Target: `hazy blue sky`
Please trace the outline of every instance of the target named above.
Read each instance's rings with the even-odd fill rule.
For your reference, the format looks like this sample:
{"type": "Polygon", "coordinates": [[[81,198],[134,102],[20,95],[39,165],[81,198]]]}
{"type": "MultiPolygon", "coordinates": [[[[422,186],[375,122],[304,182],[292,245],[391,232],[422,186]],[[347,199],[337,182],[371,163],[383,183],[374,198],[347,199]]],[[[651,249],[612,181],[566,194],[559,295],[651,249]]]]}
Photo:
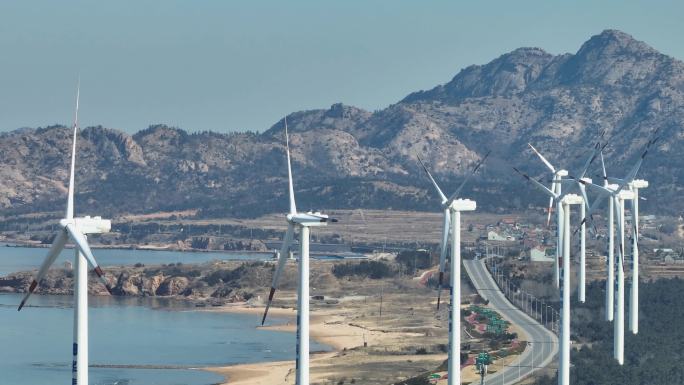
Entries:
{"type": "Polygon", "coordinates": [[[464,66],[483,63],[520,46],[538,46],[552,53],[575,52],[584,41],[606,28],[620,29],[670,55],[684,59],[682,16],[684,9],[683,1],[473,1],[430,1],[372,0],[212,1],[132,0],[128,1],[4,0],[0,3],[0,130],[71,122],[77,73],[82,77],[82,126],[100,124],[133,132],[155,123],[164,123],[192,130],[264,130],[289,111],[327,107],[336,101],[375,110],[397,101],[410,92],[446,82],[464,66]]]}

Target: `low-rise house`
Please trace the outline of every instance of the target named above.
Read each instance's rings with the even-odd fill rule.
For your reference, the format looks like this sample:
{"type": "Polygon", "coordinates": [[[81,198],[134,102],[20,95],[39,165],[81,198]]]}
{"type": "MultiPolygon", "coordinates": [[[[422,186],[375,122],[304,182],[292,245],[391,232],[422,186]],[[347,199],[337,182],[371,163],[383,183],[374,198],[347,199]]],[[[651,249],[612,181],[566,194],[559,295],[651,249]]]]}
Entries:
{"type": "MultiPolygon", "coordinates": [[[[553,262],[553,256],[546,251],[553,249],[547,249],[538,245],[537,247],[531,248],[529,252],[530,256],[530,260],[533,262],[553,262]]],[[[555,250],[553,250],[553,251],[555,255],[555,250]]]]}

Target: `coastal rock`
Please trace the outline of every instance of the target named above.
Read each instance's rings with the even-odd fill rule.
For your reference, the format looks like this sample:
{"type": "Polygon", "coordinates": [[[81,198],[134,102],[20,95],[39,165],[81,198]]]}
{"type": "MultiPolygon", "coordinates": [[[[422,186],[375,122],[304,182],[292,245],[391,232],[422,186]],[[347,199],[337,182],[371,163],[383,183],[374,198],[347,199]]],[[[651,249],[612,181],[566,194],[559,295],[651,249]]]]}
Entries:
{"type": "Polygon", "coordinates": [[[161,296],[173,296],[182,294],[185,291],[189,284],[188,278],[184,277],[172,277],[163,281],[156,291],[156,295],[161,296]]]}
{"type": "Polygon", "coordinates": [[[227,285],[221,285],[219,288],[214,291],[211,295],[212,298],[225,298],[230,296],[233,291],[233,288],[227,285]]]}
{"type": "Polygon", "coordinates": [[[4,277],[0,277],[0,287],[7,288],[2,291],[4,292],[25,292],[28,288],[33,278],[29,273],[16,273],[4,277]]]}
{"type": "Polygon", "coordinates": [[[140,289],[142,286],[142,280],[141,275],[137,274],[133,276],[127,272],[122,272],[118,277],[116,286],[112,289],[112,293],[116,295],[125,296],[136,296],[140,295],[140,289]]]}
{"type": "Polygon", "coordinates": [[[143,280],[142,290],[145,294],[154,296],[157,292],[157,291],[164,280],[164,274],[158,274],[151,277],[147,278],[143,280]]]}

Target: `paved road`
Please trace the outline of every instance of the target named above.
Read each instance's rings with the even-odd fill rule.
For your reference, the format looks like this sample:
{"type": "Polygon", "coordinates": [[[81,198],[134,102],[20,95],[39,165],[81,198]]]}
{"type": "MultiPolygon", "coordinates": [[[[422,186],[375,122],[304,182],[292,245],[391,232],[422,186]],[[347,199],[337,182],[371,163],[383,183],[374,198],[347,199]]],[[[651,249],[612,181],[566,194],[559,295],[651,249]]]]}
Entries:
{"type": "Polygon", "coordinates": [[[483,260],[463,260],[464,267],[480,296],[489,301],[489,306],[500,313],[503,317],[520,328],[525,335],[519,337],[532,343],[527,347],[518,360],[511,362],[505,362],[506,369],[502,371],[498,368],[499,362],[494,363],[493,368],[498,372],[485,376],[485,384],[493,385],[500,384],[513,384],[537,370],[546,366],[554,360],[558,350],[558,340],[556,335],[514,306],[506,299],[485,267],[483,260]]]}

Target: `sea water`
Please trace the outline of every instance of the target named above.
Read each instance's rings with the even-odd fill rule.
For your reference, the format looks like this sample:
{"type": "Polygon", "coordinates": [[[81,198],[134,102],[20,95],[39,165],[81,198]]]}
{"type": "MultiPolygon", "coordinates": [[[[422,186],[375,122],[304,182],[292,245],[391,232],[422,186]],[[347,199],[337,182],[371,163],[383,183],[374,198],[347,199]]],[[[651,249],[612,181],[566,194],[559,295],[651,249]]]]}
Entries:
{"type": "MultiPolygon", "coordinates": [[[[93,249],[93,254],[100,265],[104,267],[115,265],[133,265],[137,263],[148,265],[153,265],[175,263],[182,263],[186,264],[210,262],[216,260],[269,260],[274,256],[270,253],[211,252],[189,252],[157,250],[109,249],[93,249]]],[[[48,248],[17,247],[0,244],[0,277],[15,272],[37,270],[48,253],[48,248]]],[[[65,261],[74,262],[74,249],[64,249],[54,264],[53,267],[62,267],[65,261]]]]}
{"type": "MultiPolygon", "coordinates": [[[[91,296],[89,315],[90,381],[90,385],[205,385],[221,383],[222,377],[208,372],[194,369],[200,367],[295,359],[295,334],[257,329],[260,320],[258,315],[223,313],[197,310],[179,301],[148,298],[126,298],[91,296]]],[[[71,383],[71,354],[73,319],[72,296],[32,296],[27,306],[19,313],[16,308],[21,299],[21,294],[1,294],[0,299],[0,385],[46,385],[71,383]]],[[[311,351],[321,351],[330,349],[312,341],[311,351]]],[[[271,319],[275,323],[285,320],[271,319]]]]}

